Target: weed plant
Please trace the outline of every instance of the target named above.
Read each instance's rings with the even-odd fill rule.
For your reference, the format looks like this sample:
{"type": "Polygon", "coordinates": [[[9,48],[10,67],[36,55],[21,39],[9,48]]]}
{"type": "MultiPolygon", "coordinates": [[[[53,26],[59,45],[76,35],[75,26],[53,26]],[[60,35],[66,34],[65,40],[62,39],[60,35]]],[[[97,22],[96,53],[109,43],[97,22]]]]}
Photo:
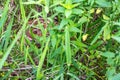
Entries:
{"type": "Polygon", "coordinates": [[[120,20],[119,15],[120,17],[120,0],[1,0],[0,3],[0,80],[58,80],[120,80],[120,45],[120,20]]]}

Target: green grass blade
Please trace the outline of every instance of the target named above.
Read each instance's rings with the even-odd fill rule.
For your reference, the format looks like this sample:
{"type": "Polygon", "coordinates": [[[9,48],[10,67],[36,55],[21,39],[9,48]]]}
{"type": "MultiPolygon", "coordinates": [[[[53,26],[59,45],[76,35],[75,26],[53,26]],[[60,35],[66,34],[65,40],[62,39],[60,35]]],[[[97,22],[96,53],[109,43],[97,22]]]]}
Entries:
{"type": "Polygon", "coordinates": [[[7,49],[8,43],[10,39],[11,31],[12,26],[14,18],[12,18],[8,26],[6,31],[4,40],[5,42],[4,47],[4,51],[7,49]]]}
{"type": "Polygon", "coordinates": [[[7,0],[5,6],[4,10],[3,11],[2,16],[0,20],[0,32],[4,24],[7,19],[7,13],[9,9],[9,1],[11,0],[7,0]]]}
{"type": "Polygon", "coordinates": [[[50,40],[50,37],[47,42],[44,50],[42,54],[41,53],[41,58],[40,58],[38,67],[36,76],[36,80],[40,80],[41,78],[40,74],[43,63],[45,59],[46,53],[48,49],[48,45],[50,40]]]}
{"type": "Polygon", "coordinates": [[[22,3],[22,0],[20,0],[20,6],[22,17],[23,21],[26,19],[24,7],[22,3]]]}
{"type": "Polygon", "coordinates": [[[7,48],[10,40],[10,39],[12,28],[13,23],[14,19],[14,16],[18,8],[18,5],[14,11],[13,16],[12,14],[12,19],[10,21],[10,23],[9,23],[5,32],[5,35],[3,36],[5,36],[2,43],[4,44],[4,52],[7,48]],[[5,42],[6,43],[4,43],[4,42],[5,42]]]}
{"type": "Polygon", "coordinates": [[[27,45],[25,52],[25,57],[24,55],[25,59],[25,63],[24,61],[25,65],[27,65],[28,58],[27,60],[29,52],[28,51],[28,47],[27,45]]]}
{"type": "Polygon", "coordinates": [[[24,49],[25,51],[25,57],[24,55],[25,59],[25,65],[27,65],[28,57],[30,61],[34,66],[36,66],[34,61],[29,53],[29,49],[28,51],[29,47],[28,46],[24,49]]]}
{"type": "Polygon", "coordinates": [[[93,45],[97,40],[104,30],[104,27],[105,29],[108,25],[108,23],[106,23],[101,29],[95,37],[90,44],[91,45],[93,45]]]}
{"type": "Polygon", "coordinates": [[[63,73],[61,73],[61,74],[54,78],[53,80],[59,80],[62,75],[63,77],[63,73]]]}
{"type": "Polygon", "coordinates": [[[0,62],[1,63],[0,66],[0,71],[2,67],[3,67],[4,63],[6,60],[12,49],[17,41],[21,36],[22,32],[24,31],[29,18],[30,18],[31,12],[28,17],[25,21],[22,27],[19,31],[15,38],[5,53],[3,57],[0,62]]]}
{"type": "Polygon", "coordinates": [[[67,75],[70,75],[72,77],[76,80],[80,80],[78,77],[71,73],[67,73],[67,75]]]}
{"type": "Polygon", "coordinates": [[[70,41],[70,36],[68,26],[65,28],[65,44],[66,56],[67,65],[70,66],[71,64],[71,54],[70,41]]]}

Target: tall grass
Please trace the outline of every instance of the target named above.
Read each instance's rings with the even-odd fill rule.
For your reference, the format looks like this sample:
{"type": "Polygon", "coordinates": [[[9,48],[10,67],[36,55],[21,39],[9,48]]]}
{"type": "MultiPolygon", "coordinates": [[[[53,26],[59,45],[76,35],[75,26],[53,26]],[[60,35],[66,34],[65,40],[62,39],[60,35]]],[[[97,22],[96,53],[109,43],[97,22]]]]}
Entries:
{"type": "Polygon", "coordinates": [[[40,0],[36,1],[28,0],[30,1],[24,0],[9,0],[5,1],[2,2],[4,8],[2,14],[0,18],[0,79],[21,79],[23,80],[32,78],[38,80],[78,80],[119,80],[119,73],[120,69],[118,68],[120,65],[120,51],[119,47],[120,41],[120,22],[119,16],[120,12],[119,7],[120,1],[118,0],[106,1],[108,0],[62,0],[40,0]],[[11,71],[8,73],[6,72],[11,71]]]}

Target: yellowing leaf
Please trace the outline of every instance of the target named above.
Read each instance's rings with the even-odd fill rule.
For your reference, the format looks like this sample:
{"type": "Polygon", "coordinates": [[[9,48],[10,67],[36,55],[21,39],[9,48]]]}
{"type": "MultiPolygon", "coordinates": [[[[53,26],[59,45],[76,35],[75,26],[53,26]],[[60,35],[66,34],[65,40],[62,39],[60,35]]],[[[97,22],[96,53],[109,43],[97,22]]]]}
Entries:
{"type": "Polygon", "coordinates": [[[88,36],[88,34],[84,34],[82,37],[83,41],[87,41],[86,40],[88,36]]]}
{"type": "Polygon", "coordinates": [[[60,5],[67,9],[71,9],[79,5],[80,4],[71,4],[67,3],[67,4],[60,3],[60,5]]]}
{"type": "Polygon", "coordinates": [[[111,36],[110,33],[111,33],[110,26],[108,26],[105,28],[104,29],[103,37],[104,41],[109,40],[111,36]]]}
{"type": "Polygon", "coordinates": [[[4,55],[3,54],[2,50],[1,52],[0,50],[0,56],[4,55]]]}
{"type": "Polygon", "coordinates": [[[95,12],[95,9],[93,8],[88,12],[93,13],[95,12]]]}
{"type": "Polygon", "coordinates": [[[8,66],[9,64],[10,63],[6,62],[5,61],[4,66],[8,66]]]}
{"type": "Polygon", "coordinates": [[[109,17],[103,14],[103,19],[107,20],[111,19],[109,17]]]}
{"type": "Polygon", "coordinates": [[[96,14],[97,14],[101,13],[102,9],[103,8],[99,8],[96,10],[96,14]]]}
{"type": "Polygon", "coordinates": [[[60,3],[60,6],[61,4],[64,8],[68,9],[72,9],[72,4],[66,4],[60,3]]]}

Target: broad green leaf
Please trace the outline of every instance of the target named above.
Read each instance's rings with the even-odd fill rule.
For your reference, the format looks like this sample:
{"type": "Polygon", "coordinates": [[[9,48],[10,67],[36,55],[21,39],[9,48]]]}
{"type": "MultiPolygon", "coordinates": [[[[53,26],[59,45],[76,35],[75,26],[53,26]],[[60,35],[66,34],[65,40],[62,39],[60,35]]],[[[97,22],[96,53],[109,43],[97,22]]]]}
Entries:
{"type": "Polygon", "coordinates": [[[53,35],[51,40],[52,42],[52,46],[55,47],[57,40],[56,41],[56,37],[57,36],[53,35]]]}
{"type": "Polygon", "coordinates": [[[84,24],[82,23],[88,22],[88,18],[85,16],[84,16],[80,18],[78,22],[79,23],[84,24]]]}
{"type": "Polygon", "coordinates": [[[74,8],[76,9],[72,9],[72,13],[74,14],[81,15],[83,12],[84,14],[84,11],[80,9],[74,8]]]}
{"type": "Polygon", "coordinates": [[[54,8],[55,10],[56,11],[60,13],[64,13],[65,12],[65,8],[59,6],[54,8]]]}
{"type": "Polygon", "coordinates": [[[58,28],[60,31],[68,22],[68,20],[64,18],[63,18],[61,22],[60,21],[60,26],[58,28]]]}
{"type": "Polygon", "coordinates": [[[115,60],[112,58],[107,58],[106,60],[108,65],[114,65],[115,60]]]}
{"type": "Polygon", "coordinates": [[[111,7],[111,3],[109,1],[105,0],[96,0],[95,2],[101,7],[111,7]]]}
{"type": "Polygon", "coordinates": [[[120,43],[120,37],[118,36],[112,36],[113,39],[120,43]]]}
{"type": "Polygon", "coordinates": [[[111,68],[107,68],[106,75],[108,79],[108,80],[112,80],[112,78],[115,73],[116,72],[115,67],[109,67],[111,68]]]}
{"type": "Polygon", "coordinates": [[[65,13],[66,18],[67,18],[72,14],[72,10],[71,9],[67,9],[66,8],[65,13]]]}
{"type": "Polygon", "coordinates": [[[79,47],[77,48],[84,49],[82,48],[87,48],[88,46],[80,41],[78,40],[74,41],[71,42],[76,45],[77,46],[79,47]]]}
{"type": "Polygon", "coordinates": [[[70,27],[70,32],[76,32],[80,33],[80,29],[76,27],[70,27]]]}
{"type": "Polygon", "coordinates": [[[68,4],[72,4],[72,0],[66,0],[66,2],[64,3],[68,4]]]}
{"type": "Polygon", "coordinates": [[[112,58],[115,57],[115,53],[108,51],[106,52],[101,53],[101,55],[108,58],[112,58]]]}
{"type": "Polygon", "coordinates": [[[59,47],[55,50],[51,56],[51,58],[53,58],[61,53],[63,50],[62,48],[64,47],[61,46],[59,47]]]}
{"type": "Polygon", "coordinates": [[[113,20],[113,24],[116,25],[120,26],[120,22],[114,22],[113,20]]]}
{"type": "Polygon", "coordinates": [[[115,33],[113,37],[115,36],[119,37],[120,35],[120,29],[119,31],[115,33]]]}
{"type": "Polygon", "coordinates": [[[119,80],[120,78],[120,73],[117,74],[112,77],[112,80],[119,80]]]}
{"type": "Polygon", "coordinates": [[[93,4],[94,4],[95,0],[88,0],[88,5],[89,3],[91,7],[93,4]]]}

